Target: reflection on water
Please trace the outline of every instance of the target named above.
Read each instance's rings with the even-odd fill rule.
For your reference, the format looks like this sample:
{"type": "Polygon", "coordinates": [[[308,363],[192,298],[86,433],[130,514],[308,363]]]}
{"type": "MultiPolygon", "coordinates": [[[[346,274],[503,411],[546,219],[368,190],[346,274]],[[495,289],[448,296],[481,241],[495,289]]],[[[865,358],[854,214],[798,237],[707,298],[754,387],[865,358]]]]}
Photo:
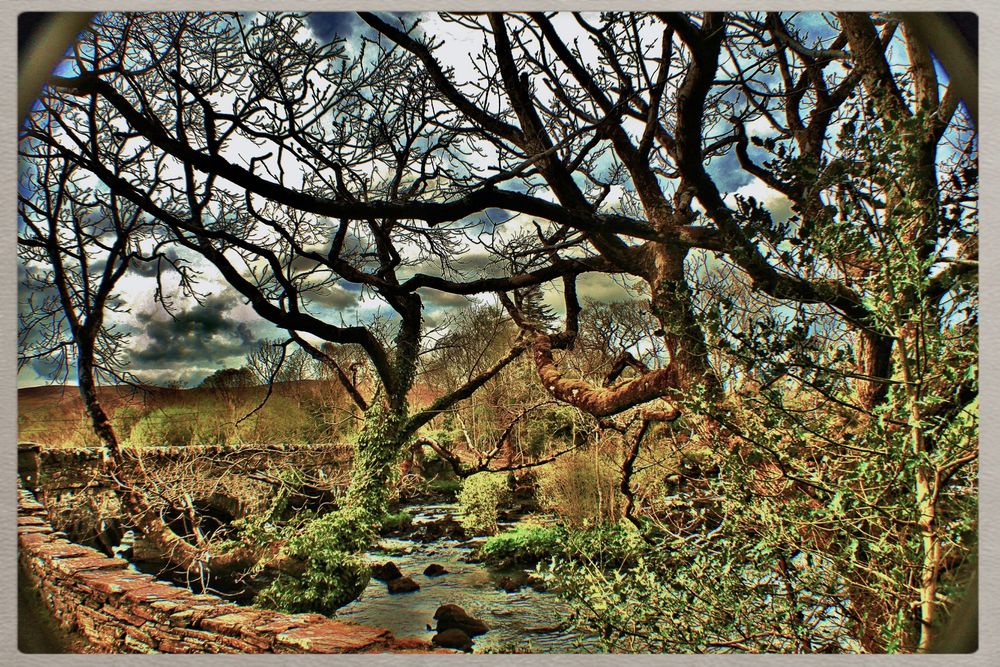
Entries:
{"type": "MultiPolygon", "coordinates": [[[[386,583],[373,579],[359,599],[338,611],[337,617],[343,620],[388,628],[398,637],[429,640],[435,633],[426,626],[434,626],[433,614],[441,604],[457,604],[473,617],[483,620],[491,629],[487,634],[474,638],[474,651],[513,650],[543,653],[596,652],[599,648],[595,637],[569,627],[567,606],[555,595],[536,591],[526,586],[511,594],[497,588],[496,580],[510,571],[493,571],[480,564],[463,562],[471,549],[447,538],[424,544],[412,540],[384,538],[368,556],[372,563],[394,562],[405,576],[409,576],[420,585],[420,591],[390,595],[386,583]],[[429,564],[443,565],[450,573],[435,577],[424,576],[423,571],[429,564]]],[[[458,505],[428,505],[405,508],[414,514],[414,526],[458,513],[458,505]]]]}

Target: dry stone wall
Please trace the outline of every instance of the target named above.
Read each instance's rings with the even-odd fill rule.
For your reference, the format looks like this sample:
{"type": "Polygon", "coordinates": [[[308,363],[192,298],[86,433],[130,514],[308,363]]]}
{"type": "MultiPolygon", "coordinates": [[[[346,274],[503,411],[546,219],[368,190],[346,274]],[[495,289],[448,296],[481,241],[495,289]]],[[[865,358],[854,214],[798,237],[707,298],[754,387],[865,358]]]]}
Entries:
{"type": "MultiPolygon", "coordinates": [[[[275,444],[271,445],[201,445],[161,447],[124,448],[129,466],[142,466],[152,471],[182,466],[198,477],[210,479],[225,475],[242,474],[293,467],[308,475],[334,478],[347,473],[352,454],[350,444],[275,444]]],[[[99,472],[102,454],[102,448],[49,448],[29,443],[23,443],[18,445],[18,472],[25,485],[32,490],[43,489],[49,494],[92,487],[100,479],[99,472]]]]}
{"type": "MultiPolygon", "coordinates": [[[[190,502],[199,514],[210,517],[208,527],[266,511],[277,488],[288,480],[298,480],[300,495],[292,497],[292,502],[320,506],[333,501],[337,492],[349,483],[352,452],[349,444],[275,444],[269,445],[155,447],[124,448],[123,470],[127,479],[140,480],[145,487],[154,489],[175,507],[183,507],[190,502]]],[[[47,509],[51,524],[90,546],[103,547],[106,552],[121,539],[126,523],[111,480],[101,467],[102,450],[98,448],[49,448],[31,444],[19,444],[18,449],[18,474],[23,483],[47,509]]],[[[158,559],[157,554],[139,546],[136,559],[158,559]]]]}
{"type": "Polygon", "coordinates": [[[19,566],[26,582],[37,591],[59,625],[82,636],[96,653],[324,653],[431,652],[431,646],[419,640],[396,639],[388,630],[345,623],[317,614],[286,614],[257,608],[234,605],[212,595],[200,594],[156,580],[153,576],[130,569],[128,562],[70,542],[48,524],[44,506],[27,490],[20,487],[18,511],[19,566]]]}

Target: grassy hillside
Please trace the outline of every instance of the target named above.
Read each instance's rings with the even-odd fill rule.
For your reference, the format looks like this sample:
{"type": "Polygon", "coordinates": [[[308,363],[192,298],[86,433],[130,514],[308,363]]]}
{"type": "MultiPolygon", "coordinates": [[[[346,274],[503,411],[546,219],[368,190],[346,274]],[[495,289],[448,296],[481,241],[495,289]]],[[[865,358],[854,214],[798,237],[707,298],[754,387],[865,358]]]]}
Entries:
{"type": "MultiPolygon", "coordinates": [[[[223,390],[206,388],[178,389],[155,387],[141,389],[119,386],[101,387],[99,396],[122,441],[141,445],[234,443],[239,442],[294,442],[327,441],[351,431],[353,411],[340,387],[314,379],[276,384],[265,407],[244,420],[265,398],[266,386],[223,390]]],[[[21,388],[18,393],[18,441],[57,446],[96,445],[77,386],[59,386],[21,388]]]]}

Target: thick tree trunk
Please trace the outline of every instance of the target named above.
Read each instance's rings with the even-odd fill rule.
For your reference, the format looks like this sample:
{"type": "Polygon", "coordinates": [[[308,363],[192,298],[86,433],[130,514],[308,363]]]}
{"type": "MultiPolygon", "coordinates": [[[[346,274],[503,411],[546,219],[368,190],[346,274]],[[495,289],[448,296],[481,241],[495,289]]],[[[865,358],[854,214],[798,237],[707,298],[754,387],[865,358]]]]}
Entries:
{"type": "Polygon", "coordinates": [[[356,443],[351,482],[347,492],[346,505],[352,508],[361,509],[375,521],[379,521],[385,514],[390,489],[397,466],[406,445],[405,437],[402,432],[407,416],[405,410],[388,408],[376,399],[366,412],[364,425],[356,443]]]}
{"type": "Polygon", "coordinates": [[[694,385],[715,387],[716,382],[708,364],[708,350],[703,332],[694,315],[692,307],[693,295],[684,275],[684,262],[687,250],[658,244],[651,251],[652,261],[646,278],[651,290],[651,311],[660,323],[672,366],[676,375],[677,389],[682,391],[694,385]]]}
{"type": "Polygon", "coordinates": [[[870,412],[878,405],[885,400],[889,386],[887,380],[891,372],[892,364],[893,338],[862,330],[858,334],[857,372],[863,377],[858,380],[856,386],[856,394],[858,406],[864,410],[870,412]]]}

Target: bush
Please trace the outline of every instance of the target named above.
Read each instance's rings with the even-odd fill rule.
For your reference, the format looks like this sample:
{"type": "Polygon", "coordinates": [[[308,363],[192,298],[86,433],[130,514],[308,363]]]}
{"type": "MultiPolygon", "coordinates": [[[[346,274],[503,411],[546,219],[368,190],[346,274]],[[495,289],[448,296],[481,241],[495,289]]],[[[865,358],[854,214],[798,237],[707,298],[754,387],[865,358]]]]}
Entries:
{"type": "Polygon", "coordinates": [[[631,567],[639,554],[648,547],[636,529],[629,523],[623,521],[615,523],[603,523],[582,530],[568,531],[566,539],[562,546],[561,554],[565,559],[589,563],[599,568],[610,568],[631,567]]]}
{"type": "Polygon", "coordinates": [[[145,414],[144,410],[136,406],[124,405],[117,408],[111,418],[111,423],[120,442],[125,442],[130,440],[131,434],[137,424],[145,414]]]}
{"type": "Polygon", "coordinates": [[[507,474],[498,473],[479,472],[464,480],[458,498],[464,514],[461,523],[466,530],[478,534],[492,534],[496,532],[499,506],[509,503],[512,496],[507,474]]]}
{"type": "Polygon", "coordinates": [[[389,532],[399,530],[405,530],[411,527],[413,519],[412,515],[404,510],[397,513],[389,513],[382,522],[381,527],[382,532],[389,532]]]}
{"type": "Polygon", "coordinates": [[[495,566],[512,565],[531,565],[557,557],[563,561],[582,562],[604,568],[615,568],[632,563],[644,544],[637,532],[629,526],[621,524],[603,524],[573,531],[563,526],[542,526],[530,524],[522,524],[507,532],[488,538],[480,548],[479,555],[484,562],[495,566]]]}
{"type": "MultiPolygon", "coordinates": [[[[312,442],[319,441],[325,426],[308,411],[309,403],[282,396],[272,395],[262,409],[250,418],[239,423],[236,427],[234,437],[242,442],[269,443],[312,442]]],[[[239,419],[257,405],[255,400],[253,407],[241,407],[234,418],[239,419]]]]}
{"type": "Polygon", "coordinates": [[[561,552],[561,545],[567,535],[566,529],[558,526],[546,527],[530,524],[519,524],[512,530],[491,537],[480,547],[479,556],[483,561],[492,565],[506,565],[510,564],[531,565],[550,558],[561,552]]]}
{"type": "Polygon", "coordinates": [[[183,446],[192,444],[199,430],[199,418],[191,414],[191,408],[183,407],[166,407],[148,413],[136,422],[129,436],[129,443],[134,447],[151,446],[183,446]]]}
{"type": "Polygon", "coordinates": [[[265,589],[258,594],[256,604],[295,613],[316,612],[329,615],[358,597],[370,581],[370,568],[363,554],[374,538],[373,525],[369,515],[356,510],[346,509],[330,513],[309,523],[303,532],[291,538],[283,549],[288,555],[302,559],[307,563],[306,570],[297,576],[282,573],[265,589]]]}
{"type": "Polygon", "coordinates": [[[444,478],[439,477],[428,482],[427,486],[428,490],[450,496],[456,499],[462,487],[462,483],[460,479],[444,478]]]}
{"type": "Polygon", "coordinates": [[[564,455],[541,469],[538,478],[538,498],[542,507],[556,514],[569,525],[579,527],[601,522],[613,522],[622,516],[625,504],[619,488],[622,473],[618,456],[604,455],[595,449],[584,451],[577,451],[564,455]]]}
{"type": "Polygon", "coordinates": [[[582,425],[578,426],[577,421],[581,418],[575,409],[568,406],[561,405],[550,409],[537,411],[527,423],[525,436],[524,447],[529,454],[536,456],[552,449],[554,444],[580,442],[585,435],[580,429],[582,425]]]}

